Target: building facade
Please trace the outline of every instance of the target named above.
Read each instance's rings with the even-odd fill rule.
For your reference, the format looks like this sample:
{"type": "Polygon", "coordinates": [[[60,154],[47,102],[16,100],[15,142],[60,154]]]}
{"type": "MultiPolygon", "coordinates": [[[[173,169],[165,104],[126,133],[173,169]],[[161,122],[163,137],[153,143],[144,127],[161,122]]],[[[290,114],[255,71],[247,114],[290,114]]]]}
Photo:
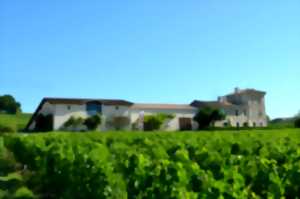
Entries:
{"type": "MultiPolygon", "coordinates": [[[[189,104],[147,104],[133,103],[128,101],[122,100],[92,99],[48,98],[44,98],[33,115],[26,128],[27,131],[34,131],[41,121],[39,116],[50,116],[52,130],[64,130],[64,125],[71,117],[78,118],[87,118],[98,113],[101,117],[101,125],[99,125],[98,130],[105,131],[110,130],[114,130],[110,123],[113,118],[119,117],[128,118],[128,125],[123,129],[128,130],[136,129],[137,130],[143,130],[143,119],[146,115],[150,115],[162,113],[174,116],[169,119],[162,125],[162,129],[170,131],[183,130],[193,130],[197,129],[197,124],[193,119],[194,115],[202,108],[208,107],[220,109],[224,112],[226,116],[225,120],[215,122],[215,127],[224,127],[228,126],[237,127],[267,127],[267,118],[265,110],[265,104],[264,97],[266,93],[252,89],[235,89],[234,93],[219,97],[217,101],[205,101],[195,100],[189,104]]],[[[83,127],[76,130],[87,130],[83,127]]]]}

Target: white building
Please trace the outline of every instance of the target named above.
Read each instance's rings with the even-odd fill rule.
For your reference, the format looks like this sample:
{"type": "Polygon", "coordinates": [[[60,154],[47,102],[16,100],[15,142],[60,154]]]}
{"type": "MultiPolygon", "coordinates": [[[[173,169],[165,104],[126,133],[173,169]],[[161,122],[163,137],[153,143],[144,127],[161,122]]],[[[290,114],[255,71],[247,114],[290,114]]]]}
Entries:
{"type": "Polygon", "coordinates": [[[209,101],[211,102],[195,100],[190,104],[144,104],[134,103],[123,100],[90,99],[44,98],[33,115],[26,128],[27,131],[32,131],[36,130],[39,123],[44,122],[39,118],[47,116],[51,121],[50,128],[53,130],[60,130],[64,128],[64,124],[73,116],[75,118],[85,118],[97,114],[101,115],[101,125],[99,126],[99,130],[114,130],[109,124],[112,119],[118,117],[128,118],[128,124],[124,129],[129,130],[135,128],[139,129],[143,128],[143,119],[145,115],[151,115],[161,113],[172,115],[174,116],[162,125],[162,129],[171,131],[180,130],[188,130],[197,129],[197,123],[193,119],[198,110],[202,108],[209,107],[221,109],[226,113],[226,120],[216,122],[215,126],[221,127],[226,126],[241,127],[243,126],[254,127],[258,126],[263,127],[267,126],[267,119],[265,111],[265,104],[264,100],[265,92],[259,91],[252,89],[247,89],[243,90],[235,89],[235,92],[231,94],[219,97],[218,101],[209,101]]]}

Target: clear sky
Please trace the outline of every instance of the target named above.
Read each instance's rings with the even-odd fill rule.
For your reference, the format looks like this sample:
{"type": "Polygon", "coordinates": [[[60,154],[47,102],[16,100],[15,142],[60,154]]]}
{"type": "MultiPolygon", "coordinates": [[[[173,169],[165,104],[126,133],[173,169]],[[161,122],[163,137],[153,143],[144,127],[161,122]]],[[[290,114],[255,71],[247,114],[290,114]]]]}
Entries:
{"type": "Polygon", "coordinates": [[[33,112],[42,98],[46,96],[51,97],[121,98],[135,102],[188,103],[194,99],[215,100],[218,96],[232,91],[234,87],[259,89],[267,92],[266,100],[267,112],[272,118],[296,115],[300,107],[300,0],[253,0],[249,1],[239,0],[149,0],[120,0],[116,1],[92,0],[85,1],[51,0],[46,1],[34,0],[19,1],[11,0],[0,0],[0,94],[12,94],[20,101],[25,112],[33,112]]]}

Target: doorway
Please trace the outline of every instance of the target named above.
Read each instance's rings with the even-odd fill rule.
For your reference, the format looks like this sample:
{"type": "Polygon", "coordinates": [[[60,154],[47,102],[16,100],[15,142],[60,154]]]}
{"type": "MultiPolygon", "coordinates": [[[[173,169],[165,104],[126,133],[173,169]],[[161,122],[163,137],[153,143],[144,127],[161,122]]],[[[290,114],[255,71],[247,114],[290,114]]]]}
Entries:
{"type": "Polygon", "coordinates": [[[179,127],[180,131],[192,130],[192,119],[190,118],[185,118],[181,117],[180,119],[179,117],[179,127]]]}

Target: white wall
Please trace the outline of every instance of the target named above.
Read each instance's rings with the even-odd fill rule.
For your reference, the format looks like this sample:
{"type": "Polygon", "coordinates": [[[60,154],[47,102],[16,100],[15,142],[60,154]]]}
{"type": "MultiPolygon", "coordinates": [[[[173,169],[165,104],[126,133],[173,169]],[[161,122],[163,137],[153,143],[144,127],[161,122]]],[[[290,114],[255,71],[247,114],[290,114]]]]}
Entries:
{"type": "Polygon", "coordinates": [[[54,130],[59,130],[68,119],[72,116],[76,117],[80,117],[84,118],[88,117],[86,110],[86,105],[67,104],[57,104],[53,106],[55,107],[54,125],[54,130]]]}
{"type": "Polygon", "coordinates": [[[136,122],[140,116],[141,112],[143,112],[145,116],[146,115],[151,115],[160,113],[171,114],[175,116],[175,117],[166,124],[164,124],[167,131],[172,131],[179,130],[179,119],[180,117],[191,118],[192,120],[192,128],[195,129],[197,128],[197,125],[193,120],[194,115],[197,113],[197,109],[153,109],[131,109],[131,116],[130,118],[132,123],[136,122]]]}
{"type": "MultiPolygon", "coordinates": [[[[102,119],[100,128],[102,131],[113,130],[106,124],[110,119],[116,116],[124,116],[130,118],[130,125],[124,129],[130,130],[132,123],[136,122],[139,117],[141,111],[143,111],[145,115],[148,115],[160,113],[172,114],[176,117],[169,121],[165,124],[166,130],[172,131],[179,130],[179,118],[182,117],[190,118],[192,119],[197,111],[197,109],[189,109],[185,110],[179,109],[180,110],[173,109],[175,110],[165,109],[167,110],[159,109],[149,109],[145,110],[141,109],[132,109],[128,106],[106,105],[102,105],[102,119]]],[[[54,130],[59,130],[63,125],[71,116],[84,118],[88,117],[86,110],[86,105],[59,104],[55,106],[54,130]],[[70,107],[70,109],[67,108],[70,107]]],[[[197,124],[194,122],[192,122],[193,129],[197,129],[197,124]]]]}
{"type": "Polygon", "coordinates": [[[241,128],[242,126],[243,128],[244,123],[248,123],[248,127],[254,127],[254,122],[256,127],[266,127],[267,125],[267,120],[265,112],[264,103],[264,98],[260,98],[249,96],[243,96],[243,102],[245,102],[245,104],[237,106],[232,107],[225,110],[226,115],[226,119],[222,121],[215,122],[215,126],[219,127],[223,127],[224,126],[224,122],[228,122],[231,126],[236,127],[238,122],[241,128]],[[238,110],[239,114],[238,116],[234,115],[236,110],[238,110]],[[243,112],[246,111],[246,114],[243,112]]]}
{"type": "MultiPolygon", "coordinates": [[[[130,115],[129,106],[113,105],[103,105],[102,108],[102,117],[101,126],[101,130],[105,131],[106,130],[113,130],[107,124],[108,121],[112,118],[117,116],[121,116],[128,117],[130,120],[130,115]]],[[[125,128],[125,129],[130,130],[130,125],[125,128]]]]}

